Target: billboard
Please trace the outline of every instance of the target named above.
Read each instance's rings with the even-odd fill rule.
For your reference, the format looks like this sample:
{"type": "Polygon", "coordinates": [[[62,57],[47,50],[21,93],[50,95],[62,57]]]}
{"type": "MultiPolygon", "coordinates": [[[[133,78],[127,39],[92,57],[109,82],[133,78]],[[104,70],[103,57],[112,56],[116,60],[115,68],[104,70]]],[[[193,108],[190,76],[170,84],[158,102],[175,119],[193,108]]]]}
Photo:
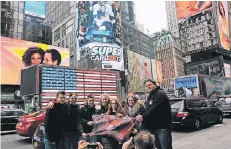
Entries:
{"type": "Polygon", "coordinates": [[[144,91],[144,87],[143,82],[144,84],[145,79],[152,79],[152,76],[151,59],[145,57],[134,52],[130,51],[128,51],[128,80],[130,85],[130,89],[140,92],[140,91],[144,91]]]}
{"type": "Polygon", "coordinates": [[[69,66],[69,49],[57,47],[55,46],[32,42],[21,40],[4,37],[1,37],[1,84],[5,84],[18,85],[20,84],[21,73],[21,69],[23,69],[34,65],[41,64],[56,65],[69,66]],[[45,51],[48,49],[56,49],[54,50],[45,51]],[[38,47],[40,49],[32,48],[34,47],[38,47]]]}
{"type": "Polygon", "coordinates": [[[45,18],[45,1],[25,1],[25,14],[29,14],[30,15],[39,17],[44,18],[45,18]]]}
{"type": "Polygon", "coordinates": [[[119,2],[115,1],[79,1],[78,4],[78,13],[77,17],[78,23],[77,36],[78,42],[79,47],[77,47],[77,56],[78,64],[84,65],[83,61],[88,62],[84,59],[88,59],[94,64],[93,68],[104,69],[110,69],[119,70],[123,71],[124,69],[123,50],[121,46],[121,25],[120,6],[119,2]]]}
{"type": "Polygon", "coordinates": [[[231,78],[231,65],[229,64],[224,63],[224,64],[225,77],[231,78]]]}
{"type": "Polygon", "coordinates": [[[183,87],[188,88],[196,88],[197,87],[197,83],[196,76],[190,76],[192,77],[177,78],[175,80],[175,89],[178,89],[183,87]]]}
{"type": "Polygon", "coordinates": [[[157,82],[161,84],[163,81],[163,76],[162,69],[162,65],[160,61],[156,60],[156,64],[157,78],[157,82]]]}
{"type": "Polygon", "coordinates": [[[189,17],[197,14],[208,9],[212,8],[212,1],[176,1],[176,8],[177,18],[180,19],[187,18],[189,17]]]}
{"type": "Polygon", "coordinates": [[[220,43],[223,48],[227,50],[230,50],[230,45],[229,28],[228,11],[228,5],[227,1],[219,1],[217,2],[218,4],[217,8],[218,18],[218,28],[220,40],[220,43]]]}

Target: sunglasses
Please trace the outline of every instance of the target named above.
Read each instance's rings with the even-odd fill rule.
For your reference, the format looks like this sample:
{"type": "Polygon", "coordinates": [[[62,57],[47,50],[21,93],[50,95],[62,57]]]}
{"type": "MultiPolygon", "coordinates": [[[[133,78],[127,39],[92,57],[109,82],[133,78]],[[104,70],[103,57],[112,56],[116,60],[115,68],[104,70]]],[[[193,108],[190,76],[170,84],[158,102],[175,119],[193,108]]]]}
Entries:
{"type": "Polygon", "coordinates": [[[74,98],[70,98],[73,99],[78,99],[76,97],[72,97],[74,98]]]}

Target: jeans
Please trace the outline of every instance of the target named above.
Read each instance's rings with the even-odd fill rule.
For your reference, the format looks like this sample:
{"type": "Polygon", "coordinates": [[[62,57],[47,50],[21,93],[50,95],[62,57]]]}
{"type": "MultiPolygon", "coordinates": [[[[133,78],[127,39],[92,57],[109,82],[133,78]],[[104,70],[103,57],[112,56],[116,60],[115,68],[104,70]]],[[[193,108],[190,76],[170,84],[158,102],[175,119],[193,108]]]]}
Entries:
{"type": "Polygon", "coordinates": [[[157,149],[172,149],[172,139],[171,130],[169,129],[158,129],[154,130],[149,130],[149,132],[155,136],[155,145],[157,149]]]}
{"type": "Polygon", "coordinates": [[[69,133],[63,133],[64,148],[65,149],[77,149],[78,147],[79,136],[78,133],[71,134],[69,133]]]}
{"type": "Polygon", "coordinates": [[[61,140],[57,142],[52,142],[45,138],[44,141],[45,145],[45,149],[63,149],[63,140],[61,140]]]}

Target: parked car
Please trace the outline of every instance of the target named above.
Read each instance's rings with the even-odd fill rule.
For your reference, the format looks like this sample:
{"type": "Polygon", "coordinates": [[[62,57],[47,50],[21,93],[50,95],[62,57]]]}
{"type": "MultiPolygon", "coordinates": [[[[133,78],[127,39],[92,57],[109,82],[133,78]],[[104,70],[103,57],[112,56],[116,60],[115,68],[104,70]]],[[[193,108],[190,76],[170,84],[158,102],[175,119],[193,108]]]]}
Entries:
{"type": "Polygon", "coordinates": [[[15,130],[16,126],[17,123],[19,118],[22,116],[26,115],[27,113],[25,111],[18,109],[3,109],[5,108],[1,109],[1,131],[6,131],[15,130]]]}
{"type": "Polygon", "coordinates": [[[45,149],[44,138],[45,131],[44,126],[44,125],[42,122],[36,130],[32,138],[32,142],[34,149],[45,149]]]}
{"type": "Polygon", "coordinates": [[[214,104],[221,109],[223,113],[223,114],[227,114],[231,115],[231,95],[224,95],[226,96],[222,96],[218,97],[218,101],[214,104]]]}
{"type": "Polygon", "coordinates": [[[32,137],[34,133],[40,124],[43,123],[45,116],[45,112],[43,111],[39,111],[32,113],[26,116],[20,117],[16,126],[16,130],[17,134],[22,135],[20,136],[32,137]]]}
{"type": "Polygon", "coordinates": [[[202,99],[198,99],[178,98],[174,98],[176,99],[171,99],[170,101],[172,113],[172,121],[173,127],[177,127],[182,126],[193,128],[193,129],[198,130],[202,127],[201,126],[212,123],[222,123],[223,121],[223,115],[221,110],[217,107],[211,101],[202,99]]]}

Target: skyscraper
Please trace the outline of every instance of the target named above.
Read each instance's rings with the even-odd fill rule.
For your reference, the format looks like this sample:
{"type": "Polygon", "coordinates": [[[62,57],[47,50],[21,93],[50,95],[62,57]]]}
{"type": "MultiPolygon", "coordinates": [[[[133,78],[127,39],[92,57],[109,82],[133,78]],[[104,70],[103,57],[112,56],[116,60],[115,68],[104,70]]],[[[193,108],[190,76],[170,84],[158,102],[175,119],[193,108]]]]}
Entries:
{"type": "Polygon", "coordinates": [[[166,9],[167,15],[168,29],[174,36],[178,38],[179,36],[179,32],[177,18],[176,8],[176,4],[175,1],[166,1],[166,9]]]}

